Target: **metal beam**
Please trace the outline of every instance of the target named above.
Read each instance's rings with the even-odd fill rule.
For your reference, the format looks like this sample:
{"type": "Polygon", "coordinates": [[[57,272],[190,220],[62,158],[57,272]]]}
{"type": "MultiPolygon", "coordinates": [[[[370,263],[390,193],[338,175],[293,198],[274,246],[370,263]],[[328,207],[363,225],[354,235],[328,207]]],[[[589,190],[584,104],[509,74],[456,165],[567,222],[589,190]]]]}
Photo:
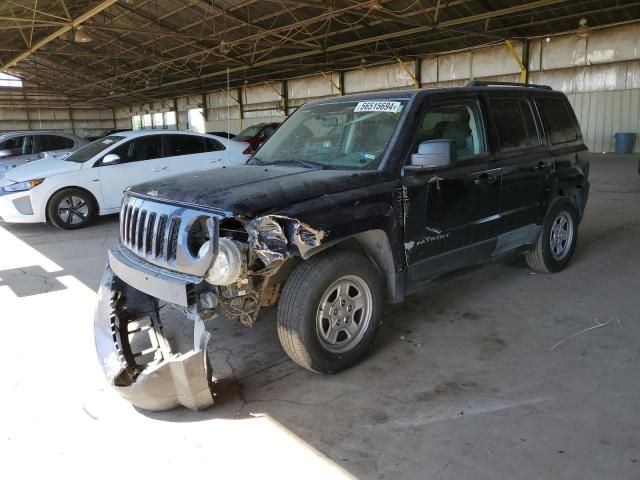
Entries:
{"type": "Polygon", "coordinates": [[[65,26],[61,27],[52,33],[36,43],[22,53],[15,57],[11,60],[0,66],[0,70],[5,70],[10,67],[27,58],[42,47],[74,28],[86,21],[107,8],[117,2],[119,0],[102,0],[101,2],[78,17],[65,26]]]}
{"type": "MultiPolygon", "coordinates": [[[[251,65],[233,67],[227,70],[231,73],[245,71],[259,67],[277,64],[288,61],[350,49],[355,47],[378,43],[382,41],[414,35],[440,28],[444,28],[476,22],[483,21],[488,18],[494,18],[534,10],[541,7],[557,4],[565,3],[569,0],[537,0],[509,7],[441,22],[438,26],[428,25],[406,29],[329,46],[325,49],[316,49],[303,52],[266,59],[251,65]]],[[[147,87],[133,90],[128,93],[136,93],[154,89],[185,84],[197,80],[216,77],[226,74],[226,69],[200,75],[196,77],[188,77],[166,83],[157,87],[147,87]]],[[[170,61],[184,60],[195,55],[189,54],[170,61]]],[[[119,77],[128,76],[135,72],[129,72],[112,78],[114,80],[119,77]]],[[[104,81],[94,83],[95,86],[104,81]]],[[[75,88],[67,92],[79,90],[75,88]]],[[[104,97],[98,97],[94,100],[102,99],[104,97]]],[[[127,94],[118,94],[122,96],[127,94]]]]}

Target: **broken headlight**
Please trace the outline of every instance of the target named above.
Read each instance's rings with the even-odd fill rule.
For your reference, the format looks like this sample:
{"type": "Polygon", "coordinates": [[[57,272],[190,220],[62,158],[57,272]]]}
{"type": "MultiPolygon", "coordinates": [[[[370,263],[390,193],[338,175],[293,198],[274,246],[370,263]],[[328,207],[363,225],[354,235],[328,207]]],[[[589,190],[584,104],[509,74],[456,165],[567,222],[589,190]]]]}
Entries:
{"type": "MultiPolygon", "coordinates": [[[[227,238],[220,238],[218,253],[212,265],[206,274],[205,279],[206,282],[213,285],[229,285],[239,280],[242,271],[243,261],[243,255],[236,242],[227,238]]],[[[206,248],[204,244],[202,248],[206,248]]]]}

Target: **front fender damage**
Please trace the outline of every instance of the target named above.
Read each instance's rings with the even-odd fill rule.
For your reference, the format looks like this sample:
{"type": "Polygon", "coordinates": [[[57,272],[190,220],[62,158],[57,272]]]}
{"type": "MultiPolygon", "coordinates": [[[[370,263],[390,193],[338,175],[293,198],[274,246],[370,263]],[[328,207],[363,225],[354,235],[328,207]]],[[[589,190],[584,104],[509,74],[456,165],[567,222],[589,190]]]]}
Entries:
{"type": "Polygon", "coordinates": [[[299,256],[304,257],[309,250],[320,245],[326,233],[314,228],[299,220],[281,215],[266,215],[247,221],[245,227],[249,235],[249,244],[254,253],[263,263],[268,268],[279,267],[289,256],[299,256]]]}
{"type": "Polygon", "coordinates": [[[211,367],[206,351],[210,336],[199,316],[185,312],[194,323],[192,348],[187,348],[187,353],[175,353],[176,345],[167,338],[160,318],[158,300],[130,287],[115,277],[108,264],[99,290],[99,298],[94,321],[94,330],[97,353],[108,381],[121,395],[137,407],[152,411],[165,410],[181,405],[194,410],[202,410],[214,404],[211,367]]]}

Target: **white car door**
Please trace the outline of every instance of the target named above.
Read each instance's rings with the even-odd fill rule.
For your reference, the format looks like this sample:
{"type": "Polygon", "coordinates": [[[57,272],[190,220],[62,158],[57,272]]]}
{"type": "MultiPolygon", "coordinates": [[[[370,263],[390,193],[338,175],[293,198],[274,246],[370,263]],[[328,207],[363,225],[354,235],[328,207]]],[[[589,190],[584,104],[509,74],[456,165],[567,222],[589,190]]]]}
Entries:
{"type": "Polygon", "coordinates": [[[105,209],[116,209],[120,207],[123,192],[128,186],[160,179],[170,175],[168,159],[162,156],[162,135],[147,135],[135,138],[117,147],[106,154],[117,154],[121,159],[115,164],[97,164],[105,209]]]}
{"type": "Polygon", "coordinates": [[[168,158],[171,175],[176,175],[205,170],[219,166],[222,166],[222,156],[215,152],[208,152],[206,148],[205,137],[185,134],[170,134],[164,136],[165,146],[165,154],[168,158]]]}

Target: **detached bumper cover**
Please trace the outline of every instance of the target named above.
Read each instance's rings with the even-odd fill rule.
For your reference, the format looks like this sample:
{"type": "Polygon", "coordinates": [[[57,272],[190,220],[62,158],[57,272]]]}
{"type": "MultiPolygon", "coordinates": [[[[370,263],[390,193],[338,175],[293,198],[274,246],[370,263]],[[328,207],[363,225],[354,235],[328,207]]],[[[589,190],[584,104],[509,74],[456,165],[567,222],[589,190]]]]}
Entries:
{"type": "Polygon", "coordinates": [[[181,405],[194,410],[200,410],[213,405],[213,397],[211,385],[211,369],[206,352],[209,334],[197,328],[200,337],[191,351],[184,353],[173,353],[164,339],[157,308],[157,302],[146,294],[131,289],[124,294],[129,296],[126,301],[135,303],[134,308],[138,305],[156,305],[155,312],[140,308],[145,314],[131,317],[131,308],[126,309],[130,318],[120,318],[113,304],[114,284],[123,283],[118,281],[109,265],[107,265],[99,291],[99,299],[94,318],[94,330],[97,353],[107,379],[119,394],[141,409],[157,411],[169,409],[181,405]],[[135,353],[129,342],[131,335],[129,328],[131,321],[136,321],[144,316],[149,317],[151,333],[160,338],[156,358],[146,365],[138,365],[135,360],[142,352],[135,353]]]}

